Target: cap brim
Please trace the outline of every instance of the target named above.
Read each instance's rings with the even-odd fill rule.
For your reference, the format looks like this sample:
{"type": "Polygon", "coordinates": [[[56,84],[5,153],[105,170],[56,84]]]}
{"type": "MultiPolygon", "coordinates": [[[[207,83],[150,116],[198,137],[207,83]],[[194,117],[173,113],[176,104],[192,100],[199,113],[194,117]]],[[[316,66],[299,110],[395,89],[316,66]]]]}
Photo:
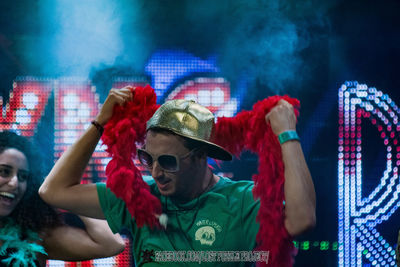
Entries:
{"type": "Polygon", "coordinates": [[[202,142],[207,144],[208,146],[208,156],[212,158],[221,160],[226,161],[231,161],[232,159],[232,154],[220,146],[217,145],[213,143],[202,141],[202,142]]]}

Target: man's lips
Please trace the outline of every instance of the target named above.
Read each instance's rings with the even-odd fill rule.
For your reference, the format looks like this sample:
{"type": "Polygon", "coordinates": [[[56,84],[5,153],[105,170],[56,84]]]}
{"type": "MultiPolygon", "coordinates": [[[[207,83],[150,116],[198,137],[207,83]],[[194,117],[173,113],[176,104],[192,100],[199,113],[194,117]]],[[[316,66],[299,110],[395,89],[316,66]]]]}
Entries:
{"type": "Polygon", "coordinates": [[[158,185],[159,189],[163,190],[166,189],[167,185],[168,186],[171,181],[170,179],[165,179],[163,180],[156,180],[157,184],[158,185]]]}

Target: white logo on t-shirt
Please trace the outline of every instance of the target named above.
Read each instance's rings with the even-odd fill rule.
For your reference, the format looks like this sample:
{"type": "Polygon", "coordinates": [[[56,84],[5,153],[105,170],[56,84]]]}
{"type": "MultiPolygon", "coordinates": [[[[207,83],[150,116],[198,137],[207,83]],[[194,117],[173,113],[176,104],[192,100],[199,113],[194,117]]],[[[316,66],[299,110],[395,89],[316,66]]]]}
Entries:
{"type": "Polygon", "coordinates": [[[195,236],[195,240],[200,241],[201,245],[207,245],[211,246],[214,242],[216,239],[215,230],[213,227],[209,226],[203,226],[196,231],[195,236]]]}

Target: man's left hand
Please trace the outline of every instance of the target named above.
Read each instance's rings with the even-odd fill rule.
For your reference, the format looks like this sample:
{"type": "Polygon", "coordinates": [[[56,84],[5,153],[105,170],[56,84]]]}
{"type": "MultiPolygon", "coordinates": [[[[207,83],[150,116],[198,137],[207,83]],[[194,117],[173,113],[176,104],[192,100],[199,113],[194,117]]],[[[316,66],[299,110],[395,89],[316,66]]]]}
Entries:
{"type": "Polygon", "coordinates": [[[288,102],[282,99],[278,103],[265,117],[266,123],[271,125],[272,130],[276,136],[286,131],[292,130],[296,130],[296,117],[294,111],[294,107],[288,102]]]}

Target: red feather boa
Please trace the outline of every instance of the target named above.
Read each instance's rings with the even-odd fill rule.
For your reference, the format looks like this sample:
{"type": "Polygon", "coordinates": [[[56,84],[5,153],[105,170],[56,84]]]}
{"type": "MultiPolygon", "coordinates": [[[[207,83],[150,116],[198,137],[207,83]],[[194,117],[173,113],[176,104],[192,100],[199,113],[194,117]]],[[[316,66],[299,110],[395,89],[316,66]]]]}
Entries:
{"type": "Polygon", "coordinates": [[[136,143],[143,143],[146,131],[146,123],[158,108],[154,91],[150,86],[136,88],[133,95],[133,100],[128,103],[124,106],[115,106],[112,117],[106,125],[102,139],[107,148],[106,150],[112,158],[106,167],[107,185],[115,194],[125,202],[130,213],[135,219],[138,227],[142,227],[145,223],[151,227],[160,226],[156,215],[162,214],[162,208],[159,200],[155,196],[151,194],[148,184],[143,181],[141,173],[133,163],[133,160],[136,156],[136,143]]]}
{"type": "MultiPolygon", "coordinates": [[[[272,131],[271,127],[265,123],[265,115],[277,104],[280,99],[284,99],[297,108],[299,107],[299,101],[287,96],[281,97],[277,96],[273,96],[258,102],[254,105],[252,111],[243,111],[231,118],[218,118],[213,137],[213,141],[225,148],[237,156],[245,149],[249,150],[257,154],[259,158],[258,174],[253,175],[254,186],[253,191],[254,198],[260,198],[260,208],[257,217],[260,227],[257,236],[257,246],[256,250],[265,251],[269,251],[269,257],[268,266],[292,266],[295,253],[293,243],[284,226],[284,211],[282,207],[284,199],[284,168],[280,145],[278,139],[272,131]]],[[[264,263],[258,262],[259,266],[267,265],[264,263]]],[[[297,117],[298,115],[298,109],[294,109],[297,117]]]]}
{"type": "MultiPolygon", "coordinates": [[[[257,237],[257,250],[269,251],[269,259],[268,266],[292,266],[295,252],[292,241],[284,226],[284,212],[282,206],[284,199],[284,168],[280,146],[277,138],[272,131],[270,126],[265,123],[265,116],[277,103],[280,99],[284,99],[295,107],[299,107],[299,100],[287,97],[273,96],[258,102],[253,106],[253,110],[240,112],[233,118],[218,118],[213,134],[213,141],[238,156],[245,149],[255,152],[259,157],[259,174],[254,174],[253,179],[255,184],[253,194],[255,198],[260,198],[260,207],[257,217],[260,227],[257,237]]],[[[144,87],[136,87],[132,101],[123,106],[116,106],[111,119],[106,125],[102,139],[112,159],[106,167],[107,185],[115,194],[125,202],[129,211],[136,221],[137,226],[142,227],[145,223],[151,227],[160,226],[156,216],[162,213],[160,201],[150,193],[148,184],[143,181],[140,171],[135,167],[132,160],[136,155],[136,143],[143,143],[146,130],[146,124],[158,107],[156,103],[156,96],[153,89],[148,85],[144,87]]],[[[296,108],[296,117],[298,113],[296,108]]]]}

